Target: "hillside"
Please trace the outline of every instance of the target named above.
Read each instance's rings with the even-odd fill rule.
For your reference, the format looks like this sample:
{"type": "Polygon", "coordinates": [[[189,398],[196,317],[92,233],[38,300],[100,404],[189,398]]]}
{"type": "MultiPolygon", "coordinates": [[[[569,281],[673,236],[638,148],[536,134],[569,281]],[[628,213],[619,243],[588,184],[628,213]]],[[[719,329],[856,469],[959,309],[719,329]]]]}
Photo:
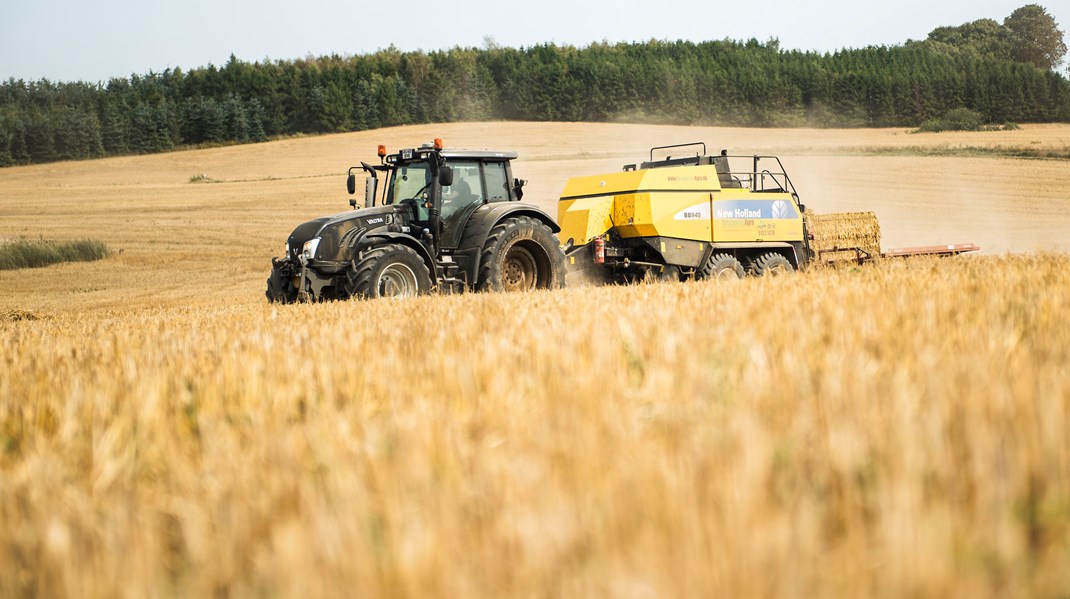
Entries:
{"type": "Polygon", "coordinates": [[[373,158],[377,143],[396,149],[443,137],[450,146],[513,149],[520,153],[514,174],[529,180],[526,198],[556,216],[556,199],[569,176],[614,171],[645,156],[652,146],[701,140],[736,153],[779,154],[806,204],[817,212],[874,210],[880,218],[885,247],[960,242],[978,242],[986,253],[1070,250],[1070,204],[1065,200],[1070,176],[1065,160],[1025,160],[1003,156],[1022,152],[1065,154],[1070,146],[1070,125],[1028,125],[1017,131],[945,134],[908,134],[901,130],[753,129],[560,123],[463,123],[406,127],[165,154],[0,169],[0,236],[57,239],[97,238],[119,253],[103,262],[61,265],[39,270],[0,272],[0,309],[26,309],[47,312],[111,310],[146,307],[260,303],[270,263],[294,226],[311,218],[348,209],[344,183],[345,168],[373,158]],[[203,174],[209,182],[190,182],[203,174]]]}

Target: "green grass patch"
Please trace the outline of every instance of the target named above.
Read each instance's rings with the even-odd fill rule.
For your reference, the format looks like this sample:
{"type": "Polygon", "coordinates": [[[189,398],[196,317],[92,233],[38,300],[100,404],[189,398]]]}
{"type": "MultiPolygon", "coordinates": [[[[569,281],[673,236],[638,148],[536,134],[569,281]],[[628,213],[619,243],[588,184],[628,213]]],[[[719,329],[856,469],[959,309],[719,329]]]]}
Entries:
{"type": "Polygon", "coordinates": [[[104,242],[89,239],[58,242],[53,241],[21,239],[0,244],[0,270],[8,270],[45,267],[56,263],[101,260],[111,253],[104,242]]]}
{"type": "Polygon", "coordinates": [[[911,133],[932,133],[948,131],[999,131],[1020,129],[1019,125],[1012,123],[999,124],[987,123],[983,114],[966,108],[958,108],[947,112],[943,117],[926,120],[916,129],[911,133]]]}
{"type": "MultiPolygon", "coordinates": [[[[283,177],[270,176],[258,178],[236,179],[217,179],[204,174],[195,175],[190,177],[188,182],[191,184],[218,184],[241,183],[307,179],[333,177],[344,177],[346,173],[343,172],[339,173],[333,173],[313,175],[306,175],[283,177]]],[[[560,158],[554,157],[555,160],[560,158]]]]}
{"type": "Polygon", "coordinates": [[[1045,160],[1070,160],[1070,147],[1041,149],[1021,147],[984,147],[974,146],[948,147],[903,146],[905,147],[869,147],[859,148],[858,152],[865,155],[892,156],[943,157],[994,157],[1045,160]]]}

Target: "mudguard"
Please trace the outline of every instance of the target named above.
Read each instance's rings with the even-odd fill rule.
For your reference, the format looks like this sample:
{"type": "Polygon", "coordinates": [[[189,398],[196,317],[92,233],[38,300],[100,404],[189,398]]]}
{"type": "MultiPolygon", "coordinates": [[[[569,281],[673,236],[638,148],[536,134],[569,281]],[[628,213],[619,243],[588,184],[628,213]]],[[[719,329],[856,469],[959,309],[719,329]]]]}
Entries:
{"type": "Polygon", "coordinates": [[[439,283],[435,261],[425,246],[411,235],[402,233],[380,230],[366,234],[360,241],[358,251],[363,251],[375,246],[391,243],[402,244],[415,250],[424,261],[428,268],[431,276],[433,285],[439,283]]]}
{"type": "Polygon", "coordinates": [[[540,209],[530,204],[511,202],[497,202],[482,205],[474,211],[467,221],[463,234],[454,255],[456,261],[466,274],[470,285],[474,285],[478,277],[482,249],[486,242],[491,230],[500,222],[508,218],[523,216],[533,218],[546,224],[554,234],[560,233],[560,228],[550,216],[540,209]]]}
{"type": "Polygon", "coordinates": [[[560,228],[554,220],[546,213],[537,207],[529,204],[510,202],[496,202],[482,205],[474,211],[467,221],[458,249],[463,250],[475,247],[482,249],[492,228],[506,218],[521,216],[527,216],[543,222],[556,234],[560,232],[560,228]]]}

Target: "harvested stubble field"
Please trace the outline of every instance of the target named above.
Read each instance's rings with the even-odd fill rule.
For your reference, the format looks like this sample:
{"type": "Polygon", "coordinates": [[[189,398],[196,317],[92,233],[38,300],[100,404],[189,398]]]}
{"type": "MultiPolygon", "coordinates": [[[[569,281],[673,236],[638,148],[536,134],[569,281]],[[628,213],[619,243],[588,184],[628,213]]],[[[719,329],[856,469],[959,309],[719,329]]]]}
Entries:
{"type": "Polygon", "coordinates": [[[1065,161],[1026,161],[993,156],[932,159],[872,152],[875,146],[1029,144],[1033,137],[1057,147],[1070,127],[1037,127],[962,137],[907,136],[899,132],[756,131],[605,125],[497,124],[413,128],[172,154],[0,170],[0,237],[101,238],[117,253],[103,261],[0,274],[0,596],[622,596],[1061,596],[1070,584],[1070,258],[1063,253],[996,255],[879,264],[727,285],[697,283],[271,307],[260,298],[268,259],[296,222],[343,207],[342,166],[368,155],[380,139],[394,146],[439,135],[458,146],[517,147],[530,197],[550,209],[565,177],[633,163],[649,145],[704,138],[743,151],[780,153],[807,203],[819,211],[874,210],[888,246],[970,240],[996,252],[1068,247],[1070,173],[1065,161]],[[189,183],[199,173],[220,183],[189,183]],[[908,182],[895,174],[926,172],[908,182]]]}

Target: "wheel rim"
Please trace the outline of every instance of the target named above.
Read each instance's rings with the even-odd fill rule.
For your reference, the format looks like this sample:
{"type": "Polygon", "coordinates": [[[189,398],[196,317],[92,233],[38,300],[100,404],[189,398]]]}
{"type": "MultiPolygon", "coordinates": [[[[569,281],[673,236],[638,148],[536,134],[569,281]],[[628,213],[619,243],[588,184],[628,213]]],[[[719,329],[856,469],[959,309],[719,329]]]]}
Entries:
{"type": "Polygon", "coordinates": [[[727,266],[716,272],[716,273],[714,278],[719,281],[724,280],[734,280],[739,279],[739,275],[735,269],[729,266],[727,266]]]}
{"type": "Polygon", "coordinates": [[[418,294],[419,289],[414,271],[406,265],[401,263],[394,263],[386,267],[379,276],[378,295],[382,297],[412,297],[418,294]]]}
{"type": "Polygon", "coordinates": [[[535,289],[538,277],[538,272],[536,260],[529,250],[520,246],[513,246],[508,252],[503,263],[502,274],[502,281],[505,291],[521,291],[535,289]]]}
{"type": "Polygon", "coordinates": [[[786,259],[779,257],[774,257],[767,261],[765,267],[761,269],[761,274],[764,276],[774,277],[786,275],[792,272],[793,269],[786,259]]]}

